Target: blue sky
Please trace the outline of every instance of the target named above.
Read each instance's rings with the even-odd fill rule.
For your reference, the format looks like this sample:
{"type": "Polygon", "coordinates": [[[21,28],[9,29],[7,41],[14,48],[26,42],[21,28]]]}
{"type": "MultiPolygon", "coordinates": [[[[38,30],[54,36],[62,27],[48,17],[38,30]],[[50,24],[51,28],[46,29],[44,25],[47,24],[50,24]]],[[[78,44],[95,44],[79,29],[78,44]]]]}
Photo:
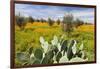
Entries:
{"type": "Polygon", "coordinates": [[[86,22],[93,23],[94,23],[94,8],[84,8],[80,7],[82,8],[77,7],[73,7],[63,6],[57,6],[43,5],[39,5],[25,4],[15,4],[15,13],[16,15],[20,12],[22,16],[27,16],[25,17],[32,16],[34,18],[42,19],[40,18],[48,19],[48,17],[53,18],[51,19],[57,20],[58,18],[62,20],[62,19],[64,15],[69,13],[73,14],[74,18],[77,19],[75,18],[80,18],[82,20],[86,22]]]}

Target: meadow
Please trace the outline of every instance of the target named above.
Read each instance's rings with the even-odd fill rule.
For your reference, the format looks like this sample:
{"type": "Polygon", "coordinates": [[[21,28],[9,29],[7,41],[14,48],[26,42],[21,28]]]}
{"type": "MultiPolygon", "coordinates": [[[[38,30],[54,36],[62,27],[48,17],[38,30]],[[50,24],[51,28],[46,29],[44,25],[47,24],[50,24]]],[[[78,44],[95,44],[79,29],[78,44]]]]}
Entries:
{"type": "MultiPolygon", "coordinates": [[[[59,38],[58,39],[63,35],[64,35],[64,39],[67,40],[77,40],[78,45],[76,46],[80,46],[80,43],[83,42],[84,44],[84,49],[86,52],[87,58],[88,56],[88,61],[94,61],[94,25],[88,25],[82,24],[84,25],[79,26],[76,28],[74,28],[74,31],[69,34],[71,35],[68,35],[68,32],[66,32],[62,31],[62,28],[60,24],[59,25],[56,23],[55,22],[53,26],[49,26],[48,23],[44,22],[44,23],[39,22],[35,22],[33,23],[27,23],[24,29],[24,30],[21,31],[19,27],[16,25],[15,26],[15,49],[16,47],[15,51],[16,49],[15,53],[20,52],[24,52],[30,50],[28,49],[32,47],[33,48],[33,52],[34,51],[39,48],[41,49],[41,45],[39,40],[41,36],[45,37],[45,40],[49,42],[47,43],[51,43],[50,40],[52,40],[54,35],[55,35],[59,38]]],[[[17,64],[15,65],[22,65],[22,63],[16,59],[15,63],[17,64]]]]}

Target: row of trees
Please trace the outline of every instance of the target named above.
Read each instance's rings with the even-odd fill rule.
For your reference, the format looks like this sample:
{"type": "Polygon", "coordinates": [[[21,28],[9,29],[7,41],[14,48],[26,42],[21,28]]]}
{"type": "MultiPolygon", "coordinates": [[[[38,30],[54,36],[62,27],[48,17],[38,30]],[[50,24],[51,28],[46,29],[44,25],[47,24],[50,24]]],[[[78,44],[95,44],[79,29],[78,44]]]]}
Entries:
{"type": "Polygon", "coordinates": [[[20,14],[15,16],[15,21],[16,25],[20,27],[22,29],[24,29],[25,25],[28,23],[40,22],[43,23],[48,23],[49,26],[53,26],[54,23],[57,23],[59,25],[61,23],[60,19],[56,20],[56,21],[50,18],[48,18],[48,20],[42,18],[40,19],[36,19],[30,16],[28,17],[21,16],[20,14]]]}
{"type": "Polygon", "coordinates": [[[48,22],[46,20],[41,18],[42,19],[36,19],[30,16],[29,17],[28,19],[30,23],[39,22],[43,22],[41,23],[48,22]]]}
{"type": "Polygon", "coordinates": [[[72,14],[64,15],[63,20],[57,19],[56,21],[50,18],[47,19],[49,20],[42,19],[44,18],[38,19],[36,19],[30,16],[28,17],[21,16],[20,14],[18,15],[16,15],[15,18],[16,25],[17,25],[22,29],[24,29],[25,25],[28,23],[40,22],[44,23],[44,22],[48,23],[49,26],[53,26],[54,23],[57,23],[59,26],[61,23],[62,29],[62,30],[66,32],[66,31],[70,31],[74,28],[72,27],[77,27],[85,23],[81,20],[79,19],[74,20],[74,18],[72,14]]]}

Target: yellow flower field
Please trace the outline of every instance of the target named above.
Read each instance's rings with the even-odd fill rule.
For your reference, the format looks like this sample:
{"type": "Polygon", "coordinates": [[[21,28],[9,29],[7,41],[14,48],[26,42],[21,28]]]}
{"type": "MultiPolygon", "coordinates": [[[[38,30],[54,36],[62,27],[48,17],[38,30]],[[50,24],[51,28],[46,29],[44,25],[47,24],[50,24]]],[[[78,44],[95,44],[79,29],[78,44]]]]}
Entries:
{"type": "Polygon", "coordinates": [[[85,32],[94,32],[94,25],[83,25],[79,26],[76,30],[78,31],[85,32]]]}
{"type": "Polygon", "coordinates": [[[41,46],[39,40],[40,36],[46,37],[45,38],[45,40],[49,42],[50,43],[52,42],[50,42],[54,35],[56,35],[59,39],[64,33],[64,36],[65,34],[64,39],[70,40],[68,39],[76,39],[76,40],[81,42],[82,40],[84,43],[85,47],[85,51],[89,52],[87,53],[88,55],[89,61],[94,60],[94,58],[93,60],[94,55],[93,52],[94,54],[94,36],[93,38],[94,32],[94,27],[95,29],[94,25],[82,25],[74,29],[72,33],[70,34],[70,38],[67,34],[69,33],[62,31],[62,29],[61,25],[59,25],[56,23],[53,24],[53,26],[49,26],[49,24],[44,22],[44,23],[39,22],[35,22],[33,23],[27,23],[25,26],[24,30],[20,30],[20,29],[16,24],[15,27],[15,31],[16,35],[14,36],[16,36],[15,41],[16,39],[16,51],[24,51],[28,49],[29,47],[33,47],[35,51],[36,48],[41,48],[41,46]],[[92,56],[91,54],[92,54],[93,54],[92,56]]]}

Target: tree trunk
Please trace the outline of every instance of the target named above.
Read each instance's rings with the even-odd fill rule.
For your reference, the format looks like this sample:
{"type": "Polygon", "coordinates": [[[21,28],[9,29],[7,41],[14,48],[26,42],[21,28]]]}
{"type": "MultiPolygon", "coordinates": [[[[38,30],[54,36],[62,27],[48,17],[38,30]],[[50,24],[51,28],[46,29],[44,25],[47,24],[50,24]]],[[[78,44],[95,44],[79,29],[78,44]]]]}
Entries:
{"type": "Polygon", "coordinates": [[[67,26],[69,25],[65,24],[64,23],[64,28],[63,26],[65,33],[67,31],[68,27],[67,26]]]}

